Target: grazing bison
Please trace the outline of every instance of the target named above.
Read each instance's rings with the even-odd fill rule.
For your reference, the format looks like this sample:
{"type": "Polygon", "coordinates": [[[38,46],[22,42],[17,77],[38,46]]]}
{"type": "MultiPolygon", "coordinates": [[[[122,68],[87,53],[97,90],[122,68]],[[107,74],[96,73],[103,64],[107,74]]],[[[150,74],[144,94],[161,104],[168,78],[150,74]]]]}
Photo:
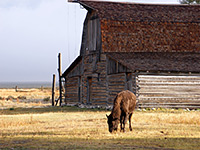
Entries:
{"type": "Polygon", "coordinates": [[[120,121],[120,123],[121,131],[125,132],[125,124],[126,124],[128,117],[129,119],[129,128],[132,132],[131,121],[132,114],[135,108],[136,104],[136,96],[131,92],[127,90],[126,90],[117,94],[117,95],[114,100],[113,108],[111,114],[108,116],[106,115],[108,119],[107,123],[108,123],[109,128],[109,132],[116,131],[117,131],[118,125],[120,121]]]}

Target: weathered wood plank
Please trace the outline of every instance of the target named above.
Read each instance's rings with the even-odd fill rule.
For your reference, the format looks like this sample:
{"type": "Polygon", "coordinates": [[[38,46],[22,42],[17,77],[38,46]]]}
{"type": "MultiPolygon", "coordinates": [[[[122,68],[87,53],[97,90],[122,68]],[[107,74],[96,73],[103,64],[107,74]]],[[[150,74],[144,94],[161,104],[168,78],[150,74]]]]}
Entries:
{"type": "Polygon", "coordinates": [[[139,92],[139,102],[144,103],[154,102],[158,104],[161,103],[167,103],[171,102],[182,103],[184,102],[187,103],[191,102],[196,103],[200,101],[200,76],[144,76],[146,75],[140,76],[140,74],[137,83],[140,88],[138,92],[139,92]]]}
{"type": "Polygon", "coordinates": [[[139,103],[138,102],[137,107],[142,108],[162,108],[160,107],[165,108],[186,108],[195,109],[200,108],[200,103],[139,103]]]}
{"type": "Polygon", "coordinates": [[[188,105],[184,106],[177,105],[177,106],[163,105],[154,105],[150,106],[146,105],[141,105],[143,106],[139,106],[139,108],[183,108],[181,109],[185,108],[194,109],[199,109],[200,107],[200,106],[186,106],[188,105]]]}

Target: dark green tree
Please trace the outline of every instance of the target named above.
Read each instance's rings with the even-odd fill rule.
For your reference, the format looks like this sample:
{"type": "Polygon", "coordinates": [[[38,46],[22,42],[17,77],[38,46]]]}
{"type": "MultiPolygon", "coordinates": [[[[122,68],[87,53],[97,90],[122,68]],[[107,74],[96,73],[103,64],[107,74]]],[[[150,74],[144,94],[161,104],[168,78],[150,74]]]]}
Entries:
{"type": "Polygon", "coordinates": [[[180,0],[178,1],[182,4],[200,4],[200,0],[180,0]]]}

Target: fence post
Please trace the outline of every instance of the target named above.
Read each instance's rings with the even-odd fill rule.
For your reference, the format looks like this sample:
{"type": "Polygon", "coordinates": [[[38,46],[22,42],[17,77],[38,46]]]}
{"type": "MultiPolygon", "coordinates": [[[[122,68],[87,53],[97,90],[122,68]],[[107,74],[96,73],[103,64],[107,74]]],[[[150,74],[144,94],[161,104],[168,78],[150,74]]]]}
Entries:
{"type": "Polygon", "coordinates": [[[62,75],[61,66],[61,53],[59,53],[58,58],[58,67],[59,81],[59,87],[60,101],[60,107],[62,103],[62,83],[61,79],[62,75]]]}
{"type": "Polygon", "coordinates": [[[16,86],[15,89],[16,92],[18,92],[18,86],[16,86]]]}
{"type": "Polygon", "coordinates": [[[55,90],[56,82],[56,78],[55,74],[53,74],[53,78],[52,87],[52,106],[56,105],[54,104],[55,102],[55,90]]]}

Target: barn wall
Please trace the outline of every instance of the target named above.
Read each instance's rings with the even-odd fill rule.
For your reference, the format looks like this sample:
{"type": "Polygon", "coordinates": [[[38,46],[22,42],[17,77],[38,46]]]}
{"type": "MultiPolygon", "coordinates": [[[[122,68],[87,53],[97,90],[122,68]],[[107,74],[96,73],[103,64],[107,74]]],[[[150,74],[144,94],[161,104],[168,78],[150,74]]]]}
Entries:
{"type": "Polygon", "coordinates": [[[106,68],[106,59],[105,55],[102,54],[101,59],[101,61],[98,61],[98,55],[96,54],[91,54],[84,57],[84,72],[83,76],[82,93],[82,99],[84,103],[94,104],[94,105],[98,104],[103,105],[107,104],[107,87],[106,68]],[[90,99],[88,99],[88,95],[90,95],[90,99]],[[89,91],[88,89],[89,87],[89,91]]]}
{"type": "Polygon", "coordinates": [[[113,104],[113,101],[117,93],[121,92],[121,91],[126,89],[125,84],[125,79],[126,81],[125,74],[126,73],[121,73],[117,74],[112,74],[108,75],[108,87],[109,95],[108,102],[109,104],[113,104]]]}
{"type": "Polygon", "coordinates": [[[136,95],[137,98],[138,96],[138,92],[139,88],[138,83],[138,74],[139,73],[135,72],[133,73],[132,74],[132,80],[131,78],[132,83],[132,87],[131,91],[136,95]]]}
{"type": "Polygon", "coordinates": [[[113,103],[113,100],[117,93],[121,92],[123,90],[129,90],[133,92],[135,95],[137,92],[137,87],[136,83],[137,77],[137,73],[134,72],[129,69],[123,65],[119,62],[115,60],[108,56],[107,59],[107,71],[108,93],[109,97],[108,99],[108,103],[111,104],[113,103]]]}
{"type": "MultiPolygon", "coordinates": [[[[83,61],[83,65],[84,71],[83,76],[82,91],[83,95],[82,93],[82,100],[84,104],[89,103],[89,100],[87,99],[88,97],[88,95],[87,95],[89,91],[88,90],[89,79],[90,77],[93,83],[95,79],[94,77],[94,73],[93,75],[94,70],[96,70],[96,67],[94,62],[95,62],[96,57],[95,56],[97,55],[91,55],[93,54],[89,55],[88,55],[84,57],[83,61]]],[[[90,92],[94,91],[92,89],[92,84],[90,87],[90,92]]]]}
{"type": "Polygon", "coordinates": [[[78,85],[79,81],[79,77],[69,77],[71,78],[66,78],[65,85],[65,103],[76,103],[80,100],[78,99],[79,95],[78,91],[79,85],[78,87],[79,83],[78,85]]]}
{"type": "MultiPolygon", "coordinates": [[[[119,64],[115,65],[110,65],[109,63],[113,64],[114,60],[108,61],[106,54],[101,54],[101,61],[97,61],[97,54],[92,54],[84,57],[81,62],[77,64],[75,68],[71,70],[66,77],[65,90],[65,103],[73,103],[82,102],[86,104],[99,105],[113,104],[113,101],[117,93],[127,89],[135,93],[139,102],[142,107],[150,107],[149,104],[153,104],[151,107],[163,107],[174,105],[178,105],[175,107],[182,107],[186,105],[191,104],[192,106],[199,107],[198,104],[200,104],[200,75],[192,76],[189,75],[185,76],[180,76],[178,73],[173,75],[142,75],[138,72],[120,72],[121,69],[118,70],[119,64]],[[114,66],[118,66],[112,69],[110,69],[114,66]],[[84,70],[83,74],[81,74],[82,70],[84,70]],[[112,73],[107,70],[112,70],[112,73]]],[[[123,69],[121,70],[127,71],[127,69],[123,69]]]]}
{"type": "Polygon", "coordinates": [[[94,12],[88,12],[85,20],[84,23],[82,39],[80,54],[82,56],[87,55],[93,53],[99,54],[98,55],[98,57],[99,59],[102,47],[101,46],[101,34],[100,21],[96,13],[94,12]]]}
{"type": "Polygon", "coordinates": [[[69,103],[73,102],[78,103],[76,102],[81,102],[82,100],[81,96],[82,92],[82,87],[81,85],[83,81],[82,81],[83,67],[82,59],[78,58],[79,59],[76,59],[68,69],[66,73],[66,70],[65,73],[63,75],[65,79],[65,85],[64,83],[65,93],[64,92],[65,99],[65,103],[69,103]]]}
{"type": "Polygon", "coordinates": [[[138,98],[140,103],[144,105],[148,106],[148,103],[154,103],[157,105],[161,104],[165,104],[165,105],[177,103],[177,106],[178,104],[180,108],[187,104],[194,104],[193,106],[195,106],[195,104],[193,103],[200,104],[200,76],[182,76],[176,75],[172,76],[168,75],[169,76],[163,75],[139,75],[137,83],[140,88],[138,91],[139,96],[138,98]]]}
{"type": "Polygon", "coordinates": [[[113,101],[116,95],[123,90],[129,90],[133,92],[137,97],[138,93],[138,86],[135,84],[137,84],[138,76],[137,78],[137,73],[127,72],[123,73],[109,74],[108,77],[108,89],[109,93],[108,94],[108,104],[113,104],[113,101]]]}
{"type": "Polygon", "coordinates": [[[96,72],[96,76],[95,81],[96,81],[93,85],[94,92],[93,93],[93,102],[96,104],[104,105],[107,104],[108,93],[107,88],[107,82],[106,65],[106,57],[103,53],[101,56],[101,60],[96,64],[97,69],[96,72]]]}
{"type": "Polygon", "coordinates": [[[65,101],[66,103],[75,102],[75,103],[80,102],[86,104],[91,104],[96,105],[96,104],[100,105],[104,105],[107,104],[108,93],[107,88],[107,78],[106,73],[107,75],[106,68],[106,55],[102,53],[101,60],[102,61],[99,61],[98,54],[94,53],[93,54],[89,54],[84,56],[80,62],[72,69],[67,74],[65,77],[65,101]]]}
{"type": "Polygon", "coordinates": [[[75,68],[69,72],[68,77],[81,76],[83,73],[83,69],[82,65],[83,67],[82,63],[78,63],[80,64],[77,64],[75,68]]]}

